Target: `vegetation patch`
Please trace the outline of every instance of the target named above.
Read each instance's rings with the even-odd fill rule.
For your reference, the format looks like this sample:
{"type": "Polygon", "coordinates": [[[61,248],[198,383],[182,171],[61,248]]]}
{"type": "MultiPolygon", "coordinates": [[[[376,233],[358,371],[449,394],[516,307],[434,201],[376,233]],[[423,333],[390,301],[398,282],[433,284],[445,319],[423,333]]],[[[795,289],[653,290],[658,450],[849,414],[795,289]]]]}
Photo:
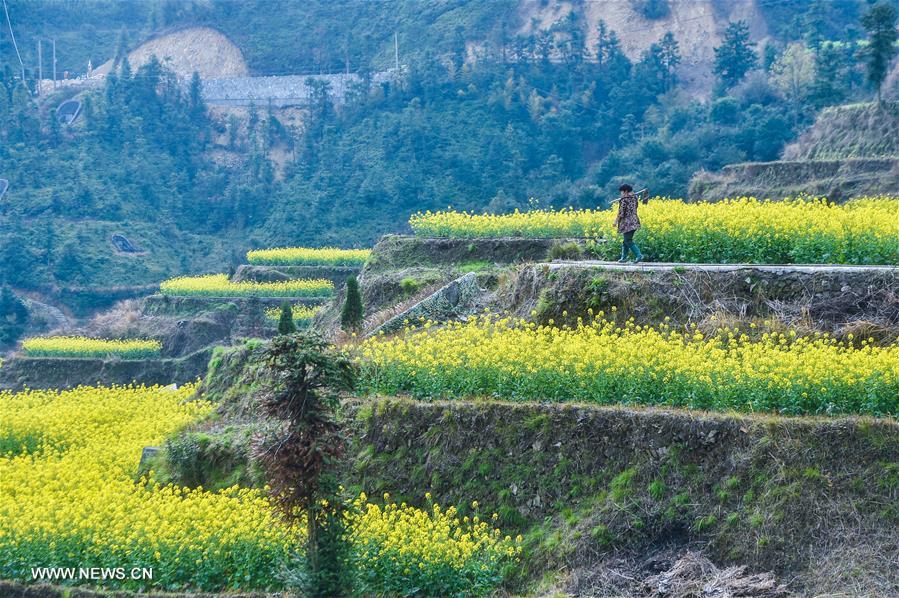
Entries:
{"type": "Polygon", "coordinates": [[[456,503],[462,513],[469,493],[480,493],[481,503],[497,513],[500,526],[522,532],[525,558],[516,578],[525,585],[554,569],[587,574],[606,558],[646,555],[666,545],[701,547],[716,562],[740,563],[755,571],[773,571],[793,579],[796,591],[814,594],[816,588],[849,588],[860,576],[887,592],[898,587],[889,558],[869,558],[869,551],[889,553],[896,542],[896,511],[883,506],[895,503],[895,472],[882,464],[899,459],[899,437],[892,421],[726,416],[655,410],[635,410],[589,406],[458,401],[429,403],[386,398],[354,400],[347,405],[350,416],[358,409],[366,416],[347,418],[354,453],[370,456],[351,470],[352,479],[374,492],[389,486],[400,499],[414,502],[423,487],[456,503]],[[828,562],[826,572],[817,566],[828,562]]]}
{"type": "Polygon", "coordinates": [[[707,336],[694,327],[684,333],[665,326],[645,327],[629,322],[619,326],[599,312],[594,320],[560,328],[507,318],[479,317],[433,329],[429,321],[419,328],[409,327],[400,336],[368,338],[358,349],[364,387],[373,392],[393,395],[408,392],[420,398],[487,397],[515,400],[572,401],[605,404],[650,404],[700,409],[774,412],[789,415],[812,414],[851,414],[892,415],[899,411],[899,345],[875,346],[865,339],[858,348],[823,335],[799,337],[794,332],[764,334],[756,340],[736,329],[722,328],[707,336]]]}
{"type": "MultiPolygon", "coordinates": [[[[299,327],[305,327],[309,326],[315,316],[323,308],[320,306],[292,305],[291,310],[292,318],[295,324],[299,327]]],[[[272,324],[277,324],[281,316],[281,308],[275,307],[265,309],[265,317],[268,322],[272,324]]]]}
{"type": "Polygon", "coordinates": [[[253,250],[247,253],[247,260],[250,264],[269,265],[314,265],[337,266],[350,266],[363,265],[371,253],[369,249],[308,248],[297,247],[253,250]]]}
{"type": "Polygon", "coordinates": [[[326,279],[292,280],[276,282],[257,282],[253,281],[231,282],[225,274],[172,278],[161,283],[160,292],[164,295],[177,296],[224,297],[328,297],[333,294],[334,286],[332,282],[326,279]]]}
{"type": "MultiPolygon", "coordinates": [[[[649,261],[668,262],[784,264],[793,263],[892,264],[899,262],[899,201],[886,197],[857,199],[840,206],[829,204],[826,200],[801,198],[781,201],[761,201],[746,197],[710,203],[685,203],[679,200],[655,198],[639,210],[642,227],[636,239],[649,261]]],[[[410,217],[410,226],[418,236],[460,238],[522,236],[527,237],[613,239],[620,238],[614,226],[615,210],[540,210],[499,215],[453,212],[419,213],[410,217]]],[[[594,250],[604,259],[615,259],[619,248],[614,243],[595,244],[594,250]]]]}
{"type": "Polygon", "coordinates": [[[162,346],[159,341],[147,339],[133,339],[119,340],[64,336],[38,337],[26,339],[22,342],[22,350],[28,357],[108,358],[135,359],[146,359],[160,357],[162,346]]]}
{"type": "MultiPolygon", "coordinates": [[[[212,403],[190,399],[195,389],[190,385],[177,389],[157,387],[83,387],[66,392],[36,391],[0,394],[0,429],[11,431],[17,441],[4,438],[0,458],[4,486],[14,491],[0,494],[0,577],[31,582],[30,567],[39,562],[75,568],[97,563],[126,562],[154,570],[153,579],[106,579],[105,587],[145,591],[149,589],[219,591],[232,588],[276,590],[285,587],[284,569],[302,557],[303,529],[280,518],[261,489],[239,488],[240,477],[214,479],[221,488],[187,487],[156,479],[152,471],[136,480],[132,478],[142,446],[160,444],[165,437],[211,413],[212,403]],[[35,439],[32,431],[39,428],[67,445],[65,449],[35,439]],[[17,458],[28,448],[31,459],[17,458]]],[[[378,503],[360,494],[346,514],[353,567],[365,591],[377,594],[411,594],[426,588],[430,595],[448,595],[466,591],[484,595],[497,586],[521,553],[520,541],[501,534],[488,512],[479,516],[477,502],[468,506],[472,516],[459,516],[455,507],[444,508],[430,500],[427,509],[392,502],[386,493],[378,503]]],[[[200,433],[185,434],[167,444],[168,460],[180,464],[184,482],[198,482],[209,477],[222,456],[221,442],[235,432],[226,427],[218,438],[200,433]],[[203,464],[197,455],[214,459],[203,464]]]]}

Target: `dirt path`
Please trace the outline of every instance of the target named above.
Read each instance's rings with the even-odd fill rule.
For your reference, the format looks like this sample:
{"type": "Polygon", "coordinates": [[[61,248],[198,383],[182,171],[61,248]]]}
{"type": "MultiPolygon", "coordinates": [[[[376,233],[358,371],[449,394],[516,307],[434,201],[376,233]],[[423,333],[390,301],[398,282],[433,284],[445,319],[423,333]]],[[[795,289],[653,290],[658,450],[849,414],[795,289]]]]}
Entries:
{"type": "Polygon", "coordinates": [[[730,272],[744,270],[753,270],[762,272],[783,273],[860,273],[867,272],[876,273],[893,272],[899,274],[899,265],[871,265],[867,266],[855,265],[821,264],[795,264],[775,265],[743,264],[710,264],[686,263],[641,262],[637,264],[612,262],[593,260],[586,260],[576,261],[564,260],[549,263],[548,267],[553,270],[557,269],[574,267],[603,269],[607,270],[643,272],[648,271],[668,271],[687,270],[703,272],[730,272]]]}

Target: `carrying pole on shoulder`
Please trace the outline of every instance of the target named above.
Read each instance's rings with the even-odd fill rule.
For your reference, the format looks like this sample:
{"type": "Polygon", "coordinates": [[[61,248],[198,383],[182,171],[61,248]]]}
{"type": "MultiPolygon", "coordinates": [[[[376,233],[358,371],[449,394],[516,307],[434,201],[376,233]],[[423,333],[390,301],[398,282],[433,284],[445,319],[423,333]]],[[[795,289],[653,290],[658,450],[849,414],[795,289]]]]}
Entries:
{"type": "MultiPolygon", "coordinates": [[[[644,204],[647,204],[649,199],[649,194],[648,189],[644,188],[634,192],[633,191],[633,195],[636,195],[639,201],[640,201],[644,204]]],[[[610,203],[610,205],[620,201],[621,197],[613,199],[610,203]]]]}

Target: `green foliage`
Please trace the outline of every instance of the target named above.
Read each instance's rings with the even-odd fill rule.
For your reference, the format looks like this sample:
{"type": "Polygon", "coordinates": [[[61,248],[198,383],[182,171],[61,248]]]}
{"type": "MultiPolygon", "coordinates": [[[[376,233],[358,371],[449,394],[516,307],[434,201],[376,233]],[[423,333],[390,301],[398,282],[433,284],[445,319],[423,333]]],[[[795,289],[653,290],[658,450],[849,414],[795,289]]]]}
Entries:
{"type": "Polygon", "coordinates": [[[341,325],[344,330],[349,331],[359,330],[363,322],[363,306],[361,294],[356,276],[351,276],[347,278],[346,289],[346,298],[341,313],[341,325]]]}
{"type": "Polygon", "coordinates": [[[737,21],[730,24],[726,30],[721,45],[715,48],[715,57],[714,72],[728,88],[742,80],[748,71],[756,66],[758,58],[754,48],[756,43],[750,41],[748,24],[744,21],[737,21]]]}
{"type": "Polygon", "coordinates": [[[291,334],[296,332],[297,328],[293,318],[292,308],[290,303],[285,301],[281,304],[280,316],[278,324],[278,334],[283,335],[291,334]]]}
{"type": "Polygon", "coordinates": [[[0,291],[0,345],[7,345],[15,343],[23,333],[29,321],[29,313],[27,309],[20,299],[13,293],[9,287],[4,286],[0,291]]]}
{"type": "Polygon", "coordinates": [[[629,0],[634,11],[640,14],[645,18],[651,20],[656,20],[666,18],[670,13],[670,7],[667,0],[629,0]]]}
{"type": "MultiPolygon", "coordinates": [[[[51,282],[70,287],[148,283],[188,271],[210,271],[251,246],[278,246],[300,237],[314,244],[370,243],[385,232],[400,230],[410,211],[444,208],[450,197],[458,209],[509,211],[526,206],[528,196],[556,206],[593,207],[604,204],[622,180],[638,181],[660,195],[685,196],[690,176],[699,169],[715,170],[730,162],[772,160],[813,116],[815,108],[861,95],[854,61],[858,2],[761,6],[780,41],[814,31],[806,43],[817,52],[815,90],[796,107],[780,104],[764,77],[743,76],[756,58],[744,30],[734,23],[719,51],[719,74],[732,89],[740,110],[721,121],[677,84],[678,40],[668,34],[633,61],[622,52],[619,35],[602,22],[590,36],[578,9],[546,31],[514,34],[522,29],[515,1],[398,2],[388,10],[378,3],[288,1],[115,3],[85,0],[77,12],[40,10],[44,3],[13,3],[14,19],[26,38],[55,36],[65,48],[59,67],[78,73],[90,57],[119,55],[153,29],[207,24],[224,32],[239,46],[255,75],[350,69],[362,73],[363,83],[337,111],[319,86],[303,134],[294,134],[280,121],[278,112],[217,119],[205,110],[195,77],[185,89],[156,62],[109,77],[102,91],[86,94],[80,123],[61,129],[7,66],[12,53],[0,51],[0,172],[12,183],[0,216],[0,277],[20,289],[51,282]],[[400,83],[372,86],[367,76],[391,63],[394,31],[408,76],[400,83]],[[290,22],[315,22],[306,45],[284,52],[290,22]],[[124,234],[147,253],[139,256],[116,253],[108,242],[112,234],[124,234]],[[294,156],[276,176],[270,156],[274,146],[294,156]],[[473,41],[485,50],[475,63],[465,63],[465,47],[473,41]],[[209,152],[234,152],[234,166],[217,166],[209,152]]],[[[662,0],[633,0],[652,16],[670,4],[662,0]]],[[[26,64],[35,64],[33,44],[24,48],[26,64]]]]}
{"type": "Polygon", "coordinates": [[[480,272],[489,268],[490,268],[491,264],[489,261],[483,260],[478,260],[474,261],[468,262],[462,264],[457,267],[457,270],[461,273],[480,272]]]}
{"type": "Polygon", "coordinates": [[[881,89],[888,72],[889,66],[896,53],[895,45],[897,40],[896,24],[897,14],[895,4],[890,0],[881,0],[862,16],[861,22],[869,34],[869,43],[864,52],[867,63],[867,71],[868,80],[877,90],[878,99],[881,99],[881,89]]]}
{"type": "Polygon", "coordinates": [[[416,294],[424,285],[424,281],[414,277],[408,276],[410,277],[404,277],[400,282],[400,288],[404,296],[409,297],[416,294]]]}
{"type": "Polygon", "coordinates": [[[302,589],[308,596],[338,596],[346,594],[351,581],[350,546],[346,538],[345,503],[337,477],[344,452],[344,443],[336,417],[340,391],[351,389],[354,381],[352,365],[346,356],[314,333],[277,336],[264,351],[263,362],[270,382],[259,403],[265,416],[281,424],[283,432],[260,437],[255,447],[255,456],[266,472],[272,495],[287,517],[295,518],[305,512],[307,533],[302,589]]]}
{"type": "Polygon", "coordinates": [[[713,121],[719,124],[726,125],[735,125],[739,120],[740,107],[738,102],[734,97],[726,96],[717,99],[712,103],[710,111],[710,116],[713,121]]]}
{"type": "Polygon", "coordinates": [[[554,243],[550,249],[549,254],[549,259],[554,260],[576,260],[582,258],[582,249],[577,243],[571,242],[565,243],[554,243]]]}

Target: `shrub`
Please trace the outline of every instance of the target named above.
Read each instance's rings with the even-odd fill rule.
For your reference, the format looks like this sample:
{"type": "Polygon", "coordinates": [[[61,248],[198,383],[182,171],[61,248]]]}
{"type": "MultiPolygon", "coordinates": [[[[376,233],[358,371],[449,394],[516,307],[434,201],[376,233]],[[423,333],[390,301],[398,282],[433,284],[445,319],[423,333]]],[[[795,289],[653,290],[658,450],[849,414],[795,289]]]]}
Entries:
{"type": "MultiPolygon", "coordinates": [[[[291,305],[291,313],[293,321],[297,329],[309,326],[316,314],[322,309],[321,305],[312,307],[300,304],[291,305]]],[[[280,321],[282,312],[282,308],[278,307],[274,307],[266,310],[265,315],[266,320],[273,324],[277,325],[280,321]]]]}
{"type": "Polygon", "coordinates": [[[12,344],[20,337],[25,330],[29,319],[29,312],[22,302],[9,288],[4,286],[0,292],[0,314],[4,314],[0,320],[0,345],[12,344]]]}
{"type": "Polygon", "coordinates": [[[344,330],[349,331],[359,330],[363,322],[363,304],[358,282],[355,276],[351,276],[347,278],[346,289],[346,299],[341,314],[341,325],[344,330]]]}
{"type": "Polygon", "coordinates": [[[554,243],[550,249],[549,258],[552,260],[560,259],[561,260],[575,260],[582,257],[582,249],[577,243],[571,242],[565,243],[554,243]]]}
{"type": "Polygon", "coordinates": [[[294,321],[290,303],[286,301],[282,303],[280,311],[280,318],[278,324],[278,334],[282,335],[291,334],[298,330],[294,321]]]}

